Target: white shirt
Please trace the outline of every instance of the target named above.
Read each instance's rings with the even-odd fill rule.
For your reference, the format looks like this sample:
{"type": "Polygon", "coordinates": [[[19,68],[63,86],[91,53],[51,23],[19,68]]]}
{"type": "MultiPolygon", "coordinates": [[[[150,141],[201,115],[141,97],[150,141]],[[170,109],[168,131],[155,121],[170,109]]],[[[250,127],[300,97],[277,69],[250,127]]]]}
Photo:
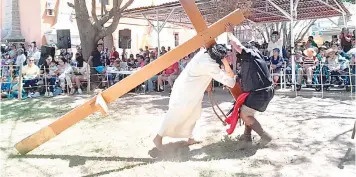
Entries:
{"type": "Polygon", "coordinates": [[[282,56],[282,52],[283,42],[280,38],[278,41],[274,42],[270,41],[268,44],[267,50],[269,53],[270,58],[272,55],[273,57],[273,49],[278,48],[280,50],[279,55],[282,56]]]}
{"type": "Polygon", "coordinates": [[[19,55],[21,56],[17,56],[16,61],[16,63],[14,63],[18,66],[23,65],[24,61],[25,63],[26,57],[24,54],[19,55]]]}

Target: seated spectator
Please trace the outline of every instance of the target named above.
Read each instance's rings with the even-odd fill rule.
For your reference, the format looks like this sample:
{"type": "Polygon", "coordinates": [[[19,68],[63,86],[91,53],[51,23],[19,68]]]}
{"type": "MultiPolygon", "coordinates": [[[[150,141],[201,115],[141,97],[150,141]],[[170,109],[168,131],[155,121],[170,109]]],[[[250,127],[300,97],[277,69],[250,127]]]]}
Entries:
{"type": "MultiPolygon", "coordinates": [[[[121,63],[123,63],[119,60],[116,60],[114,66],[116,69],[114,70],[120,71],[121,70],[125,70],[121,67],[121,63]]],[[[114,83],[115,83],[119,82],[122,78],[123,80],[123,76],[119,74],[115,74],[114,77],[114,83]]]]}
{"type": "Polygon", "coordinates": [[[352,34],[350,33],[348,28],[342,28],[342,31],[340,35],[341,42],[341,46],[344,52],[347,53],[352,47],[352,34]]]}
{"type": "Polygon", "coordinates": [[[306,47],[309,48],[318,48],[318,46],[314,40],[313,36],[309,36],[308,39],[307,44],[306,42],[306,47]]]}
{"type": "MultiPolygon", "coordinates": [[[[268,56],[271,57],[273,54],[273,49],[278,48],[279,48],[280,51],[282,51],[283,44],[283,40],[280,37],[279,33],[277,31],[273,31],[271,35],[271,40],[268,44],[267,50],[269,54],[268,56]]],[[[279,54],[282,56],[282,53],[279,54]]]]}
{"type": "Polygon", "coordinates": [[[144,51],[142,48],[139,48],[139,53],[135,56],[140,55],[142,55],[143,56],[145,52],[144,51]]]}
{"type": "Polygon", "coordinates": [[[67,82],[68,87],[72,90],[74,90],[74,88],[72,84],[71,78],[73,70],[72,68],[66,59],[62,57],[59,61],[58,70],[60,85],[62,89],[63,94],[65,89],[66,84],[67,82]]]}
{"type": "Polygon", "coordinates": [[[163,82],[167,80],[171,89],[173,87],[173,83],[176,78],[177,80],[177,78],[179,74],[179,65],[177,61],[176,63],[175,63],[163,71],[161,75],[158,76],[157,82],[158,86],[158,90],[159,92],[163,91],[163,82]]]}
{"type": "MultiPolygon", "coordinates": [[[[14,77],[12,81],[10,93],[10,96],[8,97],[13,98],[17,98],[19,93],[19,77],[14,77]]],[[[26,94],[25,93],[24,89],[22,87],[22,95],[26,94]]]]}
{"type": "Polygon", "coordinates": [[[147,46],[145,46],[145,52],[147,56],[149,55],[150,51],[149,52],[149,47],[147,46]]]}
{"type": "Polygon", "coordinates": [[[9,76],[2,76],[1,85],[1,98],[7,98],[8,96],[8,94],[11,89],[11,77],[9,76]]]}
{"type": "Polygon", "coordinates": [[[190,60],[189,56],[185,56],[180,62],[180,69],[183,70],[189,62],[190,60]]]}
{"type": "Polygon", "coordinates": [[[273,80],[276,87],[277,82],[278,84],[279,76],[280,72],[283,66],[283,61],[284,63],[282,56],[281,58],[279,48],[275,48],[274,50],[273,48],[273,56],[271,56],[269,60],[270,60],[270,68],[273,74],[273,80]]]}
{"type": "Polygon", "coordinates": [[[302,82],[303,74],[306,73],[307,77],[307,85],[312,84],[313,72],[313,71],[316,67],[317,63],[318,63],[316,57],[316,53],[314,49],[315,48],[309,48],[303,51],[304,55],[306,55],[303,59],[303,64],[302,68],[298,68],[298,84],[300,84],[301,86],[302,82]]]}
{"type": "Polygon", "coordinates": [[[318,60],[322,63],[325,63],[326,61],[326,53],[327,47],[325,46],[321,46],[319,49],[319,53],[317,55],[318,60]]]}
{"type": "Polygon", "coordinates": [[[143,68],[145,65],[146,64],[144,59],[142,55],[138,55],[137,60],[136,68],[143,68]]]}
{"type": "Polygon", "coordinates": [[[40,95],[39,91],[38,93],[37,83],[39,79],[40,75],[40,70],[38,66],[34,64],[35,60],[34,57],[30,57],[27,62],[27,65],[23,67],[22,72],[24,79],[24,88],[27,92],[28,94],[28,98],[41,96],[40,95]]]}
{"type": "Polygon", "coordinates": [[[166,52],[167,54],[167,52],[164,46],[162,46],[161,49],[160,56],[164,55],[166,52]]]}
{"type": "Polygon", "coordinates": [[[17,54],[17,49],[16,44],[12,44],[11,47],[11,49],[8,53],[11,59],[14,60],[16,58],[17,54]]]}
{"type": "MultiPolygon", "coordinates": [[[[82,90],[81,83],[87,81],[88,81],[88,79],[90,67],[88,63],[84,61],[83,57],[81,55],[77,55],[76,58],[77,63],[77,67],[74,70],[74,75],[72,78],[72,80],[75,84],[77,88],[78,93],[81,94],[82,94],[82,90]]],[[[73,94],[75,93],[75,89],[74,88],[71,90],[71,94],[73,94]]]]}
{"type": "Polygon", "coordinates": [[[113,45],[112,50],[110,54],[110,59],[112,62],[113,64],[115,60],[119,58],[119,54],[116,50],[115,45],[114,47],[113,45]]]}
{"type": "Polygon", "coordinates": [[[135,61],[136,63],[136,61],[133,54],[130,54],[129,58],[127,59],[127,63],[129,68],[136,68],[135,61]]]}
{"type": "Polygon", "coordinates": [[[28,57],[30,57],[34,55],[34,54],[38,52],[38,49],[35,41],[31,42],[31,45],[29,46],[28,53],[28,57]]]}
{"type": "Polygon", "coordinates": [[[43,74],[45,74],[45,78],[44,76],[43,81],[44,82],[46,87],[47,87],[45,91],[46,91],[45,96],[47,96],[52,97],[53,95],[54,89],[56,85],[58,69],[56,62],[53,60],[51,56],[48,56],[42,66],[40,66],[40,68],[43,74]],[[47,89],[47,88],[49,88],[49,93],[47,89]]]}
{"type": "Polygon", "coordinates": [[[19,56],[17,56],[15,64],[18,66],[23,65],[26,60],[26,55],[25,57],[24,51],[21,47],[19,50],[18,48],[18,52],[17,55],[19,56]]]}
{"type": "Polygon", "coordinates": [[[335,78],[338,83],[339,84],[341,85],[342,84],[342,80],[340,76],[340,65],[338,61],[339,60],[338,57],[337,51],[332,50],[334,49],[330,49],[326,52],[327,54],[327,59],[326,64],[329,70],[332,77],[333,78],[335,78]]]}

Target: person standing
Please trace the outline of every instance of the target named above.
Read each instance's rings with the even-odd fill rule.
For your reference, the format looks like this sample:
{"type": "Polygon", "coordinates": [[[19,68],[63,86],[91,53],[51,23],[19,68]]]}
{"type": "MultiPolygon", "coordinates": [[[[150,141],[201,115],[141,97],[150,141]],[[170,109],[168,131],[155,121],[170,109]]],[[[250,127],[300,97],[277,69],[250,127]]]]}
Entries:
{"type": "Polygon", "coordinates": [[[263,58],[262,54],[257,50],[244,47],[238,39],[232,34],[233,28],[229,23],[226,27],[226,31],[231,45],[237,53],[237,57],[240,62],[241,70],[238,79],[243,92],[236,101],[232,114],[227,118],[226,122],[232,126],[227,131],[230,135],[234,130],[239,116],[245,123],[245,127],[244,134],[240,136],[240,140],[244,144],[252,142],[251,133],[253,129],[261,138],[260,145],[264,145],[270,142],[272,138],[262,127],[258,120],[255,117],[256,112],[264,112],[274,95],[274,89],[272,85],[272,78],[266,62],[263,58]]]}
{"type": "Polygon", "coordinates": [[[211,84],[211,80],[213,79],[232,88],[235,84],[235,76],[232,71],[227,60],[224,58],[227,54],[227,47],[221,44],[217,44],[212,47],[207,49],[203,49],[188,63],[186,67],[176,80],[173,86],[170,98],[168,111],[165,116],[156,136],[153,141],[158,151],[163,151],[165,150],[162,144],[163,137],[182,138],[188,138],[187,144],[189,145],[197,143],[193,136],[193,130],[198,119],[200,118],[202,109],[202,102],[206,88],[211,84]],[[226,73],[220,69],[220,65],[224,65],[226,73]]]}

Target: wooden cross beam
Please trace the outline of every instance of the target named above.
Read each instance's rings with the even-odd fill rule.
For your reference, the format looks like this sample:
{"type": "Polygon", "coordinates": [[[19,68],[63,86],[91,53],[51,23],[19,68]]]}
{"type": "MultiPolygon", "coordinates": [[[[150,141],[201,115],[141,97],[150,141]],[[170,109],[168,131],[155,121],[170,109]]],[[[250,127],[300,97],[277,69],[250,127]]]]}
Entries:
{"type": "Polygon", "coordinates": [[[215,38],[225,32],[225,25],[228,23],[235,25],[240,24],[245,19],[241,10],[236,10],[213,24],[208,28],[196,5],[193,0],[181,0],[181,3],[197,32],[198,33],[194,37],[165,54],[136,72],[100,93],[85,103],[75,108],[71,111],[64,115],[54,122],[22,140],[15,145],[15,147],[19,153],[23,155],[29,152],[53,138],[68,128],[95,112],[98,111],[105,115],[108,111],[107,104],[112,102],[121,96],[125,94],[140,84],[151,78],[151,77],[188,55],[188,54],[204,45],[209,46],[215,43],[215,38]]]}

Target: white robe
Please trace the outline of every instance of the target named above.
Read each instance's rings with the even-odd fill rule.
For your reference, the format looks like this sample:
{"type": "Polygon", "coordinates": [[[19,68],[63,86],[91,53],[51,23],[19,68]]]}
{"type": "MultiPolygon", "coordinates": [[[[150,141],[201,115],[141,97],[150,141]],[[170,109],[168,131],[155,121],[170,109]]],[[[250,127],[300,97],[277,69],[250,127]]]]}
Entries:
{"type": "Polygon", "coordinates": [[[169,109],[165,116],[158,133],[162,137],[166,136],[174,138],[191,138],[196,122],[201,117],[202,103],[204,93],[212,78],[217,81],[232,88],[235,84],[235,79],[228,76],[225,72],[221,70],[218,64],[202,49],[194,56],[176,80],[173,86],[169,104],[169,109]]]}

